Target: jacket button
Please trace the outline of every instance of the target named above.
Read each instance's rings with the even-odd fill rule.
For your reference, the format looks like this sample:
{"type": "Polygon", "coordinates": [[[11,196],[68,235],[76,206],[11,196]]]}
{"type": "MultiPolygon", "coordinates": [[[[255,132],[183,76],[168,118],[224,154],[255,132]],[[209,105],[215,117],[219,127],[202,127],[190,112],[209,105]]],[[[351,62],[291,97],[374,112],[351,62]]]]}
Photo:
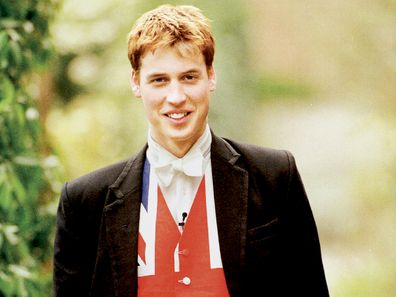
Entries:
{"type": "Polygon", "coordinates": [[[191,280],[190,278],[186,276],[187,277],[185,277],[177,282],[182,283],[185,285],[189,285],[191,284],[191,280]]]}

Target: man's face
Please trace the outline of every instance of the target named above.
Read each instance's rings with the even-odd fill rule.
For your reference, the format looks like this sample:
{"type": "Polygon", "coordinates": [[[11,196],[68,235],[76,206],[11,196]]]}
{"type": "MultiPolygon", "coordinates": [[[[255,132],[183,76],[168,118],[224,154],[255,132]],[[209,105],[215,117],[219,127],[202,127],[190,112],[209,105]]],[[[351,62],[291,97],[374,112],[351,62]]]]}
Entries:
{"type": "Polygon", "coordinates": [[[210,97],[210,91],[215,90],[215,74],[213,68],[207,69],[204,59],[202,54],[196,55],[181,56],[175,48],[159,48],[153,52],[146,53],[141,60],[141,66],[139,77],[134,72],[132,79],[132,88],[136,96],[142,98],[145,112],[149,123],[154,140],[170,151],[174,153],[174,148],[181,148],[184,153],[190,148],[203,133],[206,127],[210,97]]]}

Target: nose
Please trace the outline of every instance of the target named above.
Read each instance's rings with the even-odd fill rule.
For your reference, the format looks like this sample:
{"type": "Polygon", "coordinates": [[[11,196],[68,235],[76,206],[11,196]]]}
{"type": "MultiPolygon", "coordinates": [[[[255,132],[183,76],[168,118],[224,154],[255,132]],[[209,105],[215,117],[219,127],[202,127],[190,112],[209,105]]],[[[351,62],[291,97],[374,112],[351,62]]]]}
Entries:
{"type": "Polygon", "coordinates": [[[167,96],[167,101],[172,104],[175,105],[179,105],[185,102],[187,98],[182,85],[178,83],[174,83],[170,85],[170,87],[169,92],[167,96]]]}

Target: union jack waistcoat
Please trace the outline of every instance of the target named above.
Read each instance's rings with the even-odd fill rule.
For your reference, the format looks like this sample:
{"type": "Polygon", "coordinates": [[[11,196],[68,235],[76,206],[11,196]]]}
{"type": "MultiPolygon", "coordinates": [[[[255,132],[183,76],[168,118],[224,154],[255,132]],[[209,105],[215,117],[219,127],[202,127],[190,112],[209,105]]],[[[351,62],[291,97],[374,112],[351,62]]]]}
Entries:
{"type": "Polygon", "coordinates": [[[178,227],[170,212],[161,190],[155,177],[150,171],[150,166],[146,159],[143,178],[143,186],[138,239],[138,297],[229,297],[221,261],[217,233],[215,216],[213,199],[207,199],[214,193],[209,178],[211,178],[210,171],[202,178],[182,232],[178,227]]]}

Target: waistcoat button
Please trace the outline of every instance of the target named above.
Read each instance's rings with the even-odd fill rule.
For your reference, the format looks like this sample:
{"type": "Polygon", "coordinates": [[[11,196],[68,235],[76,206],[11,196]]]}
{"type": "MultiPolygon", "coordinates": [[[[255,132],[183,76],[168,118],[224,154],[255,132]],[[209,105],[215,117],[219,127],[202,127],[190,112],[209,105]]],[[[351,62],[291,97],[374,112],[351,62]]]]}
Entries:
{"type": "Polygon", "coordinates": [[[189,255],[189,250],[188,249],[185,249],[181,250],[178,252],[180,255],[187,256],[189,255]]]}
{"type": "Polygon", "coordinates": [[[191,280],[190,278],[186,276],[187,277],[182,278],[184,279],[178,281],[179,283],[183,283],[185,285],[189,285],[191,284],[191,280]]]}

